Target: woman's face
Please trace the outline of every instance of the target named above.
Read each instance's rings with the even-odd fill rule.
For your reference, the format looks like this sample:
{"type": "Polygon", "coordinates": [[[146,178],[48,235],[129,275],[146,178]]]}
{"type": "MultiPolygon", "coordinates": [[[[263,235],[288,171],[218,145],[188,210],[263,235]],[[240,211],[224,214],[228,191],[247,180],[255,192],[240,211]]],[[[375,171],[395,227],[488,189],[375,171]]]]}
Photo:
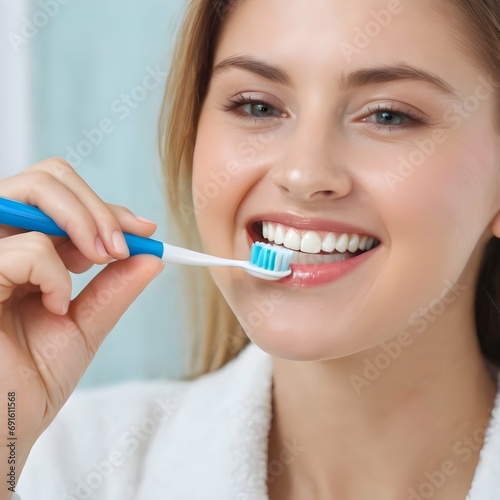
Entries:
{"type": "MultiPolygon", "coordinates": [[[[312,0],[242,0],[230,11],[216,51],[213,75],[200,118],[194,160],[193,188],[196,218],[205,251],[223,257],[248,260],[252,241],[276,240],[296,250],[292,277],[278,282],[263,281],[236,269],[213,269],[213,277],[251,339],[270,354],[290,359],[330,359],[358,352],[378,344],[404,330],[413,314],[442,296],[453,282],[473,284],[483,248],[492,233],[492,224],[500,208],[499,184],[500,158],[499,138],[494,126],[496,82],[490,73],[461,51],[453,30],[426,0],[312,0]],[[371,242],[375,247],[362,253],[371,242]]],[[[473,285],[464,291],[473,301],[473,285]]]]}

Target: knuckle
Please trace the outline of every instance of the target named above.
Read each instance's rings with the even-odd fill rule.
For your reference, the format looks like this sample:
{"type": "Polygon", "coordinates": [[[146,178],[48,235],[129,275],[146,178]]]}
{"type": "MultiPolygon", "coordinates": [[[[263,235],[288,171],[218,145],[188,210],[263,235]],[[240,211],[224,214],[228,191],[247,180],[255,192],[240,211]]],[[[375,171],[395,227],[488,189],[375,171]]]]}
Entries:
{"type": "Polygon", "coordinates": [[[41,184],[46,183],[48,179],[49,181],[50,175],[47,171],[38,169],[36,168],[31,168],[27,170],[33,186],[38,186],[41,184]]]}
{"type": "Polygon", "coordinates": [[[120,227],[117,216],[117,212],[114,210],[113,206],[101,200],[94,208],[93,215],[96,225],[101,228],[106,227],[118,228],[120,227]]]}
{"type": "Polygon", "coordinates": [[[96,222],[100,225],[102,225],[108,227],[119,227],[117,220],[114,215],[110,212],[106,210],[102,210],[97,215],[97,217],[96,222]]]}
{"type": "Polygon", "coordinates": [[[74,173],[73,167],[65,160],[57,157],[54,157],[46,160],[46,167],[51,174],[56,177],[61,177],[66,175],[70,175],[74,173]]]}
{"type": "Polygon", "coordinates": [[[23,237],[30,241],[29,242],[30,248],[38,254],[45,255],[50,255],[54,253],[55,249],[50,237],[42,233],[37,232],[33,231],[34,232],[24,233],[23,237]]]}
{"type": "Polygon", "coordinates": [[[86,336],[85,339],[87,350],[91,358],[93,358],[96,354],[99,349],[101,344],[99,341],[97,336],[86,336]]]}
{"type": "Polygon", "coordinates": [[[36,193],[38,192],[43,193],[46,191],[47,187],[53,180],[53,176],[48,172],[37,168],[32,168],[34,169],[29,169],[25,175],[27,175],[26,181],[28,185],[30,193],[36,193]]]}
{"type": "Polygon", "coordinates": [[[134,215],[132,211],[128,208],[121,205],[112,204],[110,203],[105,203],[112,214],[121,215],[119,214],[128,215],[134,215]]]}
{"type": "Polygon", "coordinates": [[[73,168],[67,161],[62,158],[57,157],[53,157],[47,159],[28,168],[27,171],[36,172],[44,172],[54,177],[60,177],[74,172],[73,168]]]}

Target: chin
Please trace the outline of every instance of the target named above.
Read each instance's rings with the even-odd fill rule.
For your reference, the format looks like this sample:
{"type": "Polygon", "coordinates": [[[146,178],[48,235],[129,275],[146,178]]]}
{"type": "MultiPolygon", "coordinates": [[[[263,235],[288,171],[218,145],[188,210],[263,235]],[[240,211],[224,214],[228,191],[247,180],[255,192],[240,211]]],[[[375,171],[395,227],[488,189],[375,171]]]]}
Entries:
{"type": "Polygon", "coordinates": [[[259,327],[248,328],[248,324],[244,326],[245,331],[251,341],[264,351],[273,357],[296,361],[322,361],[347,356],[356,351],[355,347],[339,334],[332,332],[327,332],[323,329],[318,333],[305,325],[295,324],[291,325],[289,321],[283,321],[281,325],[273,321],[259,327]]]}

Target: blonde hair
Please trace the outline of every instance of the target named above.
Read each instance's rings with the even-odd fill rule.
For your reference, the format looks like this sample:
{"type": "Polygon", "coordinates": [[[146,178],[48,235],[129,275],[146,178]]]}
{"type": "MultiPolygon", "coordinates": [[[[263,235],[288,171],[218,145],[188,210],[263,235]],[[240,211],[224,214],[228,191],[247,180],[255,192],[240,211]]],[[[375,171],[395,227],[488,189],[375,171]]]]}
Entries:
{"type": "MultiPolygon", "coordinates": [[[[174,53],[160,117],[160,151],[170,208],[179,230],[180,242],[190,248],[201,248],[196,228],[195,213],[191,186],[192,167],[197,125],[201,108],[210,80],[215,44],[231,1],[192,0],[189,4],[174,53]]],[[[247,338],[233,313],[207,271],[201,267],[186,270],[190,301],[196,300],[193,309],[205,312],[192,318],[193,334],[190,339],[192,358],[192,377],[215,371],[236,356],[248,342],[247,338]]]]}
{"type": "MultiPolygon", "coordinates": [[[[199,248],[200,244],[195,221],[196,206],[194,206],[191,186],[193,157],[199,116],[210,80],[215,49],[225,18],[240,0],[190,0],[184,22],[180,31],[164,98],[160,122],[160,154],[163,166],[171,211],[177,222],[182,243],[191,248],[199,248]]],[[[242,328],[208,273],[203,269],[190,269],[189,290],[191,304],[195,295],[199,300],[194,307],[205,314],[195,315],[194,329],[196,333],[191,337],[192,367],[192,376],[197,376],[216,370],[235,357],[248,342],[242,328]]],[[[481,347],[488,358],[500,365],[500,316],[495,308],[500,308],[500,241],[495,238],[487,246],[476,295],[476,320],[481,347]]],[[[470,26],[467,39],[474,52],[474,56],[495,75],[499,75],[499,43],[500,5],[497,0],[443,0],[445,4],[455,6],[457,15],[456,22],[470,26]]]]}

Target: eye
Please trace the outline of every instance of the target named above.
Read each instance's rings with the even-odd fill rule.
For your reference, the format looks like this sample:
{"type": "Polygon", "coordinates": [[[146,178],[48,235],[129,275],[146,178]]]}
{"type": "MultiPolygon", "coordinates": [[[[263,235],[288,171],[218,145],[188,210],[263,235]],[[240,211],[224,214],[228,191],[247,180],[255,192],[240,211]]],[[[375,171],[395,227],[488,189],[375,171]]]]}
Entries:
{"type": "Polygon", "coordinates": [[[240,94],[232,98],[228,99],[227,104],[223,107],[227,111],[231,111],[237,113],[241,118],[245,118],[257,121],[269,119],[286,117],[287,115],[278,108],[279,104],[278,103],[270,102],[260,96],[251,95],[247,96],[240,94]]]}
{"type": "Polygon", "coordinates": [[[271,106],[264,102],[253,101],[241,106],[241,110],[246,113],[252,116],[259,118],[265,118],[277,116],[280,116],[281,113],[271,106]]]}
{"type": "Polygon", "coordinates": [[[386,125],[397,126],[407,123],[412,120],[408,115],[401,113],[397,113],[390,111],[381,111],[370,115],[374,118],[371,120],[381,125],[386,125]]]}
{"type": "Polygon", "coordinates": [[[403,110],[398,106],[394,104],[379,104],[374,108],[369,109],[369,114],[365,115],[362,121],[374,124],[379,129],[386,129],[390,130],[397,129],[405,129],[412,126],[416,126],[425,123],[424,117],[414,111],[407,109],[403,110]]]}

